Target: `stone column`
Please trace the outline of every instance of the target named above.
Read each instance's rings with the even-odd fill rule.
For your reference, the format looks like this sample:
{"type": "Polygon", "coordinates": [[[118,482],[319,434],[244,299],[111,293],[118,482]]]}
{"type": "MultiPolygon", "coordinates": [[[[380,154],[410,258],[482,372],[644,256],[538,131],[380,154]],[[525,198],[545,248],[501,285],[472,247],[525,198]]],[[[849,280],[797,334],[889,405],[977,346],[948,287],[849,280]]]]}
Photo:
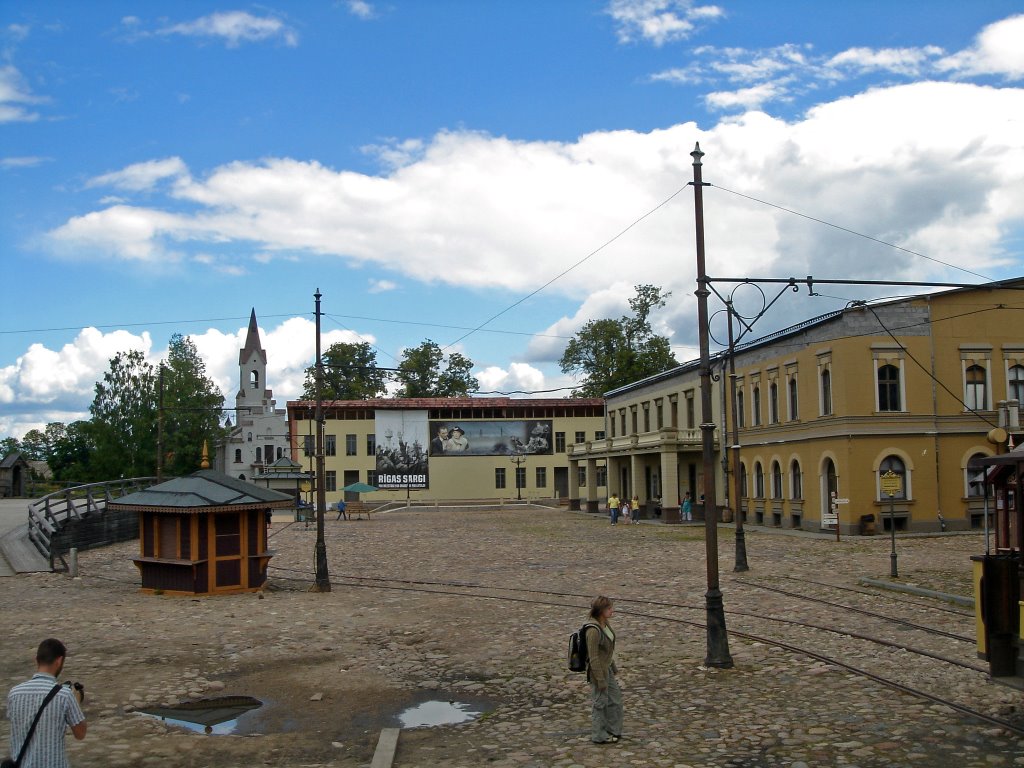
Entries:
{"type": "Polygon", "coordinates": [[[569,459],[568,493],[570,510],[580,510],[580,499],[578,477],[579,459],[569,459]]]}
{"type": "Polygon", "coordinates": [[[680,497],[678,469],[679,461],[677,453],[674,449],[670,451],[662,451],[660,455],[662,498],[662,518],[665,523],[680,523],[679,505],[680,497]]]}
{"type": "Polygon", "coordinates": [[[592,513],[599,511],[599,507],[597,491],[597,462],[595,458],[589,457],[586,460],[586,498],[585,511],[592,513]]]}

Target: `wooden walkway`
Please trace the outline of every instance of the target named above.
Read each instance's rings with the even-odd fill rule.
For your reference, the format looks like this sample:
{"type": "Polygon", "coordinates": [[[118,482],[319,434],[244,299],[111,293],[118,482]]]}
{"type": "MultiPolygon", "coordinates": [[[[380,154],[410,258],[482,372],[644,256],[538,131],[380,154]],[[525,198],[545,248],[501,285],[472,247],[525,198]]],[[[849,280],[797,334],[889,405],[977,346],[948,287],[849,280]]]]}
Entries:
{"type": "Polygon", "coordinates": [[[0,538],[0,576],[22,573],[47,572],[51,570],[49,564],[29,538],[27,523],[9,531],[0,538]],[[5,564],[12,573],[4,573],[5,564]]]}

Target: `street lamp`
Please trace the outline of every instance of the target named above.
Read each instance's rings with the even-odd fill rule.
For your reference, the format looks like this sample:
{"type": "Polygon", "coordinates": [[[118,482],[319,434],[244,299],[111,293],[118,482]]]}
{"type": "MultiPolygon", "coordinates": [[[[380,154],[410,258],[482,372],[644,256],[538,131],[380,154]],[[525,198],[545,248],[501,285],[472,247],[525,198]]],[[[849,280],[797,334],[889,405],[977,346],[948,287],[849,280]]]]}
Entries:
{"type": "Polygon", "coordinates": [[[515,482],[517,490],[517,500],[521,501],[521,490],[522,486],[525,482],[525,475],[523,478],[523,483],[520,482],[520,467],[526,462],[527,458],[522,452],[517,450],[510,457],[510,459],[515,466],[515,482]]]}
{"type": "Polygon", "coordinates": [[[709,345],[708,280],[705,261],[701,164],[703,154],[698,143],[690,154],[693,159],[696,245],[698,320],[700,359],[701,421],[705,505],[704,503],[707,577],[706,608],[707,634],[707,651],[705,666],[731,669],[733,662],[729,650],[722,595],[719,583],[717,520],[717,502],[714,454],[714,436],[715,426],[712,409],[711,368],[709,345]]]}

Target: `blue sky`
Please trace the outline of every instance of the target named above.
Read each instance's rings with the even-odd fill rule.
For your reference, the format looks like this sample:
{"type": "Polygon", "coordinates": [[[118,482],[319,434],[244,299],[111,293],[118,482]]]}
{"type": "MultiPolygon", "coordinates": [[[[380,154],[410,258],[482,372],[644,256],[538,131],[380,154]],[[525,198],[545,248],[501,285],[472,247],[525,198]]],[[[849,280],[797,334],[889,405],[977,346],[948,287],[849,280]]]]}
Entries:
{"type": "MultiPolygon", "coordinates": [[[[691,177],[690,152],[698,139],[704,151],[709,272],[722,274],[968,281],[1021,275],[1024,208],[1024,17],[1012,2],[705,3],[665,0],[470,2],[304,1],[286,4],[9,2],[0,9],[0,254],[5,274],[0,319],[0,435],[82,416],[111,355],[132,346],[159,360],[173,331],[192,335],[218,383],[231,395],[242,328],[255,305],[270,357],[270,383],[280,401],[296,396],[312,352],[312,294],[318,286],[324,295],[325,341],[368,339],[384,366],[427,337],[447,346],[478,325],[584,258],[684,187],[691,177]],[[725,191],[770,201],[899,245],[939,262],[859,239],[725,191]]],[[[695,339],[692,193],[686,190],[563,277],[491,324],[453,346],[473,359],[484,390],[549,389],[569,385],[556,363],[567,338],[590,318],[621,315],[635,283],[656,283],[674,292],[669,306],[654,319],[684,360],[691,356],[695,339]]],[[[762,323],[765,332],[865,296],[863,289],[837,288],[827,297],[792,297],[762,323]]]]}

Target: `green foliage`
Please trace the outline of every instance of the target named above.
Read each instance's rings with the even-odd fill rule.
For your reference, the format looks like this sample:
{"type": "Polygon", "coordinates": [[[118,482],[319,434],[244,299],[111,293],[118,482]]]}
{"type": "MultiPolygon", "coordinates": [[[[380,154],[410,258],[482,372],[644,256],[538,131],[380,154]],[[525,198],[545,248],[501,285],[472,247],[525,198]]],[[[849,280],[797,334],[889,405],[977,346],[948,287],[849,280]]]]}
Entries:
{"type": "Polygon", "coordinates": [[[679,365],[671,351],[668,338],[654,333],[649,318],[654,309],[664,307],[671,294],[651,285],[636,285],[636,296],[628,300],[632,315],[624,315],[618,319],[590,320],[570,341],[559,362],[562,372],[581,378],[581,384],[572,394],[581,397],[601,397],[607,392],[679,365]]]}
{"type": "Polygon", "coordinates": [[[45,430],[51,450],[47,459],[55,480],[81,480],[91,477],[89,466],[95,447],[91,423],[86,421],[76,421],[66,426],[58,421],[47,425],[45,430]]]}
{"type": "Polygon", "coordinates": [[[223,433],[220,422],[224,399],[216,385],[206,374],[206,367],[191,339],[175,333],[170,340],[167,360],[164,366],[164,475],[184,475],[199,470],[203,444],[207,441],[211,456],[216,441],[223,433]]]}
{"type": "Polygon", "coordinates": [[[14,452],[21,450],[20,441],[16,438],[10,436],[0,440],[0,459],[5,457],[14,452]]]}
{"type": "Polygon", "coordinates": [[[479,389],[479,381],[470,374],[474,363],[458,352],[447,355],[447,363],[442,371],[442,364],[445,360],[445,356],[437,343],[427,339],[417,347],[404,349],[397,376],[402,385],[397,397],[410,398],[443,397],[464,397],[479,389]]]}
{"type": "MultiPolygon", "coordinates": [[[[324,355],[324,366],[322,388],[322,397],[326,400],[360,400],[380,397],[385,393],[386,373],[377,369],[376,353],[369,343],[341,343],[332,344],[324,355]]],[[[316,399],[315,382],[315,367],[306,368],[305,379],[302,398],[308,400],[316,399]]]]}
{"type": "Polygon", "coordinates": [[[102,381],[96,383],[94,399],[90,407],[92,418],[91,430],[96,450],[89,463],[89,479],[100,480],[151,475],[155,473],[157,389],[155,368],[146,361],[142,352],[134,350],[126,352],[120,352],[112,359],[102,381]]]}
{"type": "Polygon", "coordinates": [[[49,447],[49,442],[46,435],[41,431],[37,429],[31,429],[22,437],[20,449],[24,456],[27,460],[46,461],[50,452],[49,447]]]}

